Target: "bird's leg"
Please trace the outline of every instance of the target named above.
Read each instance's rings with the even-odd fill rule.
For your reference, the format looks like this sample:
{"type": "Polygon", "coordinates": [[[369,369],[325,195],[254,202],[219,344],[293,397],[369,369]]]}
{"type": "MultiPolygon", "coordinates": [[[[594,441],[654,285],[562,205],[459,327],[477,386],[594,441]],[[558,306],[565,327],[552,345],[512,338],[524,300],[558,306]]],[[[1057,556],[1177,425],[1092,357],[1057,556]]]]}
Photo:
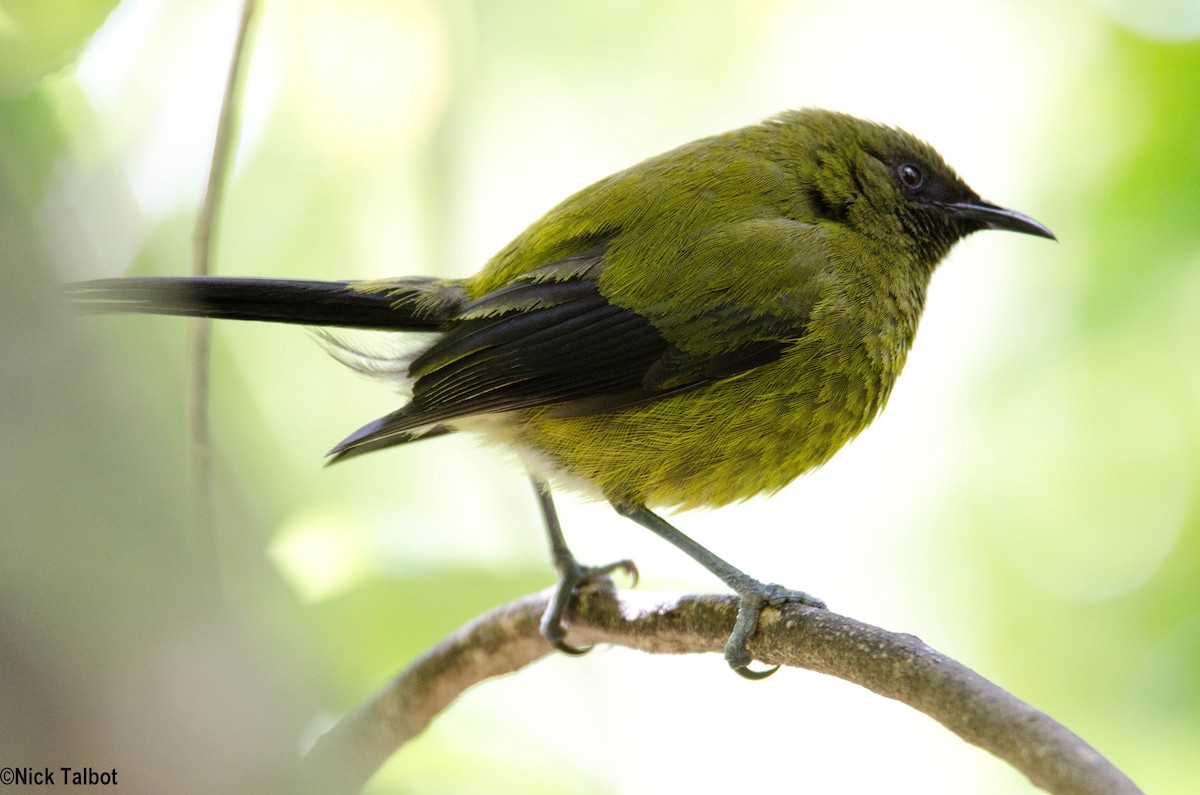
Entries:
{"type": "Polygon", "coordinates": [[[637,584],[638,572],[633,560],[625,559],[602,566],[588,566],[580,564],[569,549],[564,538],[548,484],[541,479],[531,478],[543,517],[550,547],[553,564],[559,576],[558,586],[542,617],[540,628],[542,636],[557,649],[567,654],[578,655],[586,653],[591,647],[577,648],[565,643],[566,628],[563,622],[563,615],[570,600],[578,587],[607,576],[618,569],[623,571],[637,584]]]}
{"type": "Polygon", "coordinates": [[[682,550],[727,584],[741,598],[734,628],[726,644],[724,654],[726,661],[738,674],[750,679],[763,679],[775,672],[779,666],[762,671],[754,671],[748,667],[753,658],[747,647],[748,640],[755,632],[761,610],[767,606],[777,606],[790,602],[825,609],[825,602],[801,591],[787,589],[779,585],[763,583],[750,577],[693,540],[644,506],[629,507],[613,503],[617,512],[650,530],[682,550]]]}

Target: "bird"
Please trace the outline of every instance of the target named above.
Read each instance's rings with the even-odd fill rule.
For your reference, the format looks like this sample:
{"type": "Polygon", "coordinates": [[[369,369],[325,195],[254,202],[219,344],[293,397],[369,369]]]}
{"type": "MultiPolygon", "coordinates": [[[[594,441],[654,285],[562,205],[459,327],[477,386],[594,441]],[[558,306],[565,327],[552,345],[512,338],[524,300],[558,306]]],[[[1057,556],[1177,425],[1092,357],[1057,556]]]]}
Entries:
{"type": "Polygon", "coordinates": [[[471,277],[456,279],[411,276],[361,281],[321,281],[242,277],[125,277],[67,284],[67,299],[84,314],[143,313],[264,321],[317,327],[319,341],[343,364],[398,387],[404,404],[348,435],[327,453],[330,463],[448,433],[467,432],[517,453],[534,486],[559,580],[540,623],[546,640],[567,654],[587,651],[567,644],[567,605],[580,587],[620,570],[638,576],[630,559],[601,566],[582,565],[570,552],[557,516],[551,488],[606,501],[619,514],[671,542],[717,577],[739,597],[737,619],[724,651],[729,666],[748,679],[764,678],[778,667],[756,670],[748,645],[763,609],[791,602],[823,609],[825,602],[805,592],[756,580],[688,537],[660,515],[666,510],[717,507],[774,492],[826,461],[882,411],[914,340],[933,271],[958,240],[989,228],[1055,239],[1049,229],[1028,216],[981,199],[928,143],[903,130],[829,109],[790,110],[742,128],[694,141],[613,174],[568,197],[512,240],[471,277]],[[414,338],[414,344],[382,350],[351,341],[328,329],[370,329],[414,338]]]}

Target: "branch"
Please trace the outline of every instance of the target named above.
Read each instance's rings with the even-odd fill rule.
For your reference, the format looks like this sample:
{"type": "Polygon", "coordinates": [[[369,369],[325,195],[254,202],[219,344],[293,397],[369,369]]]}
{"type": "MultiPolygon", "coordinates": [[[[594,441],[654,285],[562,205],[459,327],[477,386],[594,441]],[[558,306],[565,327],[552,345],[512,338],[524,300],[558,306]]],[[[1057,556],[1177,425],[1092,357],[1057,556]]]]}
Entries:
{"type": "MultiPolygon", "coordinates": [[[[1135,794],[1142,791],[1083,740],[1058,723],[957,662],[937,652],[912,635],[892,633],[825,610],[789,605],[764,611],[750,647],[756,658],[766,663],[803,668],[839,677],[924,712],[967,741],[1005,760],[1046,791],[1062,795],[1135,794]]],[[[496,608],[464,626],[414,662],[369,701],[320,738],[305,759],[306,774],[329,792],[356,793],[393,752],[418,734],[464,690],[484,680],[518,670],[554,651],[539,634],[539,621],[552,591],[544,591],[496,608]]],[[[615,644],[651,653],[721,652],[738,610],[734,596],[678,596],[615,591],[604,585],[581,592],[569,614],[568,644],[615,644]]]]}
{"type": "MultiPolygon", "coordinates": [[[[212,515],[212,483],[208,401],[211,322],[205,318],[197,318],[190,323],[189,343],[192,378],[189,393],[189,422],[190,426],[193,487],[193,533],[199,568],[206,577],[213,595],[220,594],[220,584],[217,547],[212,515]]],[[[193,276],[210,275],[219,204],[222,198],[234,139],[240,81],[256,8],[256,0],[244,0],[220,109],[205,194],[193,228],[193,276]]]]}

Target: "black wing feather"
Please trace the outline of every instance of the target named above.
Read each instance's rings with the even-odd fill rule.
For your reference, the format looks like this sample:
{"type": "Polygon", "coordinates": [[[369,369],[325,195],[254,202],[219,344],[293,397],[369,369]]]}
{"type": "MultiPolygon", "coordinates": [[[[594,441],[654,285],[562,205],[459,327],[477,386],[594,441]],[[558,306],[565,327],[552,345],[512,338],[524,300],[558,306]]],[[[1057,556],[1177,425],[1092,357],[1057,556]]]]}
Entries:
{"type": "Polygon", "coordinates": [[[449,324],[445,335],[412,363],[408,374],[414,378],[410,404],[358,430],[331,451],[333,461],[410,440],[413,430],[476,415],[550,406],[552,416],[568,417],[615,411],[705,385],[777,359],[791,341],[803,333],[803,327],[774,328],[778,323],[762,322],[771,339],[756,340],[710,356],[688,353],[669,343],[648,319],[631,310],[609,303],[593,278],[535,280],[530,277],[463,305],[463,316],[449,324]]]}
{"type": "Polygon", "coordinates": [[[468,321],[414,363],[411,372],[415,377],[411,410],[420,416],[447,419],[486,412],[507,411],[562,402],[585,396],[622,390],[640,385],[646,373],[669,346],[655,327],[635,312],[611,305],[590,285],[590,294],[578,295],[577,284],[570,284],[574,299],[543,309],[468,321]]]}

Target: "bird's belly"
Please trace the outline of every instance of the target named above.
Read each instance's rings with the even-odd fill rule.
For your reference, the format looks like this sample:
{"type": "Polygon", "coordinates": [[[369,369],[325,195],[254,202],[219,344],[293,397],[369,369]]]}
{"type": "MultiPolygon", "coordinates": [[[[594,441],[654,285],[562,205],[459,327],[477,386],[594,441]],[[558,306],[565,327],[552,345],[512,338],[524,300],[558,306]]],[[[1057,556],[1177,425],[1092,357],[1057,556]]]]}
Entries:
{"type": "Polygon", "coordinates": [[[570,488],[619,503],[664,508],[714,507],[780,489],[804,472],[823,463],[870,422],[890,389],[890,383],[868,382],[851,374],[865,370],[844,358],[822,367],[786,358],[736,378],[616,412],[579,417],[553,418],[538,410],[520,412],[480,430],[487,437],[517,449],[532,470],[570,488]]]}

